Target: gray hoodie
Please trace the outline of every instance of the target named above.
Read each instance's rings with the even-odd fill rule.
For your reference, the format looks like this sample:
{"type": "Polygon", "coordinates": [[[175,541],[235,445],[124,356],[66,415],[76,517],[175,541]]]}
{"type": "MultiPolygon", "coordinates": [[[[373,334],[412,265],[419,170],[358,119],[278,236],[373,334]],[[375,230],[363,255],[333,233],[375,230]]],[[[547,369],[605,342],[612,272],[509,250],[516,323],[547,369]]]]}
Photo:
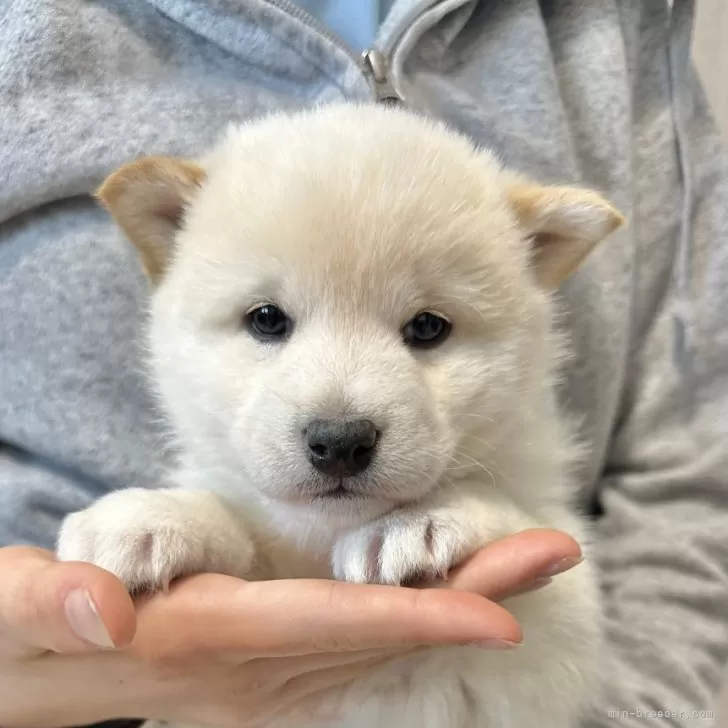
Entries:
{"type": "Polygon", "coordinates": [[[711,710],[728,646],[728,167],[718,134],[688,61],[692,4],[662,0],[398,0],[376,43],[389,69],[376,77],[354,54],[286,3],[262,0],[0,0],[0,544],[29,543],[52,547],[60,519],[112,488],[153,485],[165,464],[158,423],[145,388],[137,337],[147,291],[133,252],[89,194],[112,168],[145,153],[195,155],[209,146],[228,123],[277,109],[343,99],[364,100],[396,90],[412,108],[441,117],[479,142],[495,148],[507,163],[545,181],[579,182],[604,192],[629,218],[629,228],[613,237],[563,289],[564,325],[571,334],[576,354],[565,370],[563,405],[581,421],[581,435],[590,448],[574,498],[595,518],[597,553],[607,604],[609,651],[604,654],[604,694],[596,697],[585,726],[709,726],[695,711],[711,710]]]}

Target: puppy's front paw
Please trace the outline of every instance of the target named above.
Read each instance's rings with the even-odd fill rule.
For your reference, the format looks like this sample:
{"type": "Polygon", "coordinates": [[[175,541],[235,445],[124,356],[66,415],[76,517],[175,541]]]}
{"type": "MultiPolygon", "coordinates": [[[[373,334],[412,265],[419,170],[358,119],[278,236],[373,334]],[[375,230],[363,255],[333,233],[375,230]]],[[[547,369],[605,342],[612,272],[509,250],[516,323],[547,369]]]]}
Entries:
{"type": "Polygon", "coordinates": [[[471,544],[464,529],[458,527],[457,521],[424,512],[411,512],[403,511],[383,518],[373,523],[344,535],[335,546],[333,554],[333,567],[336,578],[350,582],[404,585],[446,576],[449,569],[459,563],[480,545],[471,544]]]}
{"type": "Polygon", "coordinates": [[[165,589],[171,580],[187,574],[211,571],[241,576],[248,572],[252,561],[253,547],[245,529],[212,494],[173,490],[128,489],[110,494],[83,511],[68,516],[62,525],[58,542],[57,553],[59,560],[90,562],[111,572],[119,578],[131,592],[165,589]]]}

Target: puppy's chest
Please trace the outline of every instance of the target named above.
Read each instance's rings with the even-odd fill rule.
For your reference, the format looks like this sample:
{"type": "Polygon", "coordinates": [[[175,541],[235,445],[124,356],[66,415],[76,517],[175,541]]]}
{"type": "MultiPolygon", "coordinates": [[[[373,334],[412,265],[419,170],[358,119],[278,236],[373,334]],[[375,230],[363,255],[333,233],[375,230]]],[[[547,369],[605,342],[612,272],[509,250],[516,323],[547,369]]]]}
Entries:
{"type": "Polygon", "coordinates": [[[300,542],[294,539],[259,531],[254,538],[256,552],[251,576],[253,580],[282,579],[333,579],[331,560],[331,545],[319,543],[315,545],[300,542]]]}

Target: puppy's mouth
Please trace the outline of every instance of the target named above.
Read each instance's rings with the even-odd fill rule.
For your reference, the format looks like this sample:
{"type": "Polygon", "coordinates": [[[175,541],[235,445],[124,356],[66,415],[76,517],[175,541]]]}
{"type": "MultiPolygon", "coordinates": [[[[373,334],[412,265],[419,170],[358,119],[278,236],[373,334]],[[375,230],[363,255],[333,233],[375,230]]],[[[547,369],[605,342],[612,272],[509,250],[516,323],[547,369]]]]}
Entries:
{"type": "Polygon", "coordinates": [[[345,481],[342,480],[328,489],[314,494],[314,500],[337,500],[357,498],[362,498],[363,494],[357,490],[352,489],[346,485],[345,481]]]}
{"type": "Polygon", "coordinates": [[[372,497],[371,489],[365,487],[360,483],[351,482],[346,478],[313,478],[300,483],[294,490],[288,490],[284,495],[280,495],[275,499],[289,502],[289,503],[302,505],[325,502],[363,500],[372,497]]]}

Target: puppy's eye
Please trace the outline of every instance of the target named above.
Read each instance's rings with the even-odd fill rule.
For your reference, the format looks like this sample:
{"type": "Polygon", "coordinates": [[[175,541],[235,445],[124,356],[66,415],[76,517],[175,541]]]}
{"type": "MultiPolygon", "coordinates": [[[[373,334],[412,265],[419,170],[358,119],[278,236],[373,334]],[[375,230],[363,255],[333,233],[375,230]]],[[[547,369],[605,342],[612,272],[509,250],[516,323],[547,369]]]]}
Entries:
{"type": "Polygon", "coordinates": [[[281,309],[274,305],[270,304],[265,304],[250,311],[246,316],[246,322],[251,333],[257,338],[263,340],[273,340],[285,338],[290,331],[291,325],[291,321],[281,309]]]}
{"type": "Polygon", "coordinates": [[[415,348],[431,348],[436,346],[443,342],[448,336],[452,328],[450,322],[441,316],[430,312],[422,312],[409,321],[404,327],[403,334],[406,343],[415,348]]]}

